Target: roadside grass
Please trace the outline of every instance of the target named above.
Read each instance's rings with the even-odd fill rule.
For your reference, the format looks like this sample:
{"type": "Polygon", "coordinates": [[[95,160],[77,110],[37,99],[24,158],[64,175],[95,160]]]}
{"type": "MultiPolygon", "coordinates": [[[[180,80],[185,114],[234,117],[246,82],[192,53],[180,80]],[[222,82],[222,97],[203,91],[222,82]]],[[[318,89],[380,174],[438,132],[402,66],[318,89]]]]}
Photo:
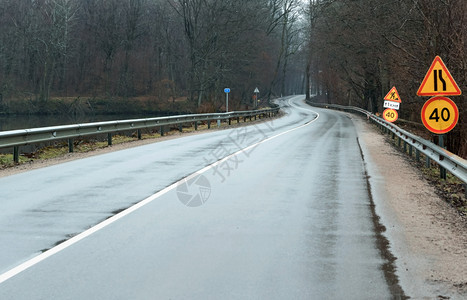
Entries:
{"type": "Polygon", "coordinates": [[[68,147],[63,146],[63,143],[60,143],[60,145],[54,146],[49,146],[41,149],[34,153],[31,153],[30,156],[31,159],[48,159],[65,155],[68,151],[68,147]]]}
{"type": "MultiPolygon", "coordinates": [[[[44,147],[32,153],[24,153],[19,156],[19,164],[14,163],[12,154],[0,154],[0,169],[12,167],[19,165],[36,161],[52,159],[62,157],[69,153],[68,143],[63,142],[53,145],[44,147]]],[[[74,153],[84,153],[93,151],[99,149],[105,148],[109,146],[107,141],[100,141],[93,139],[81,139],[74,142],[74,153]]],[[[112,144],[115,145],[135,141],[138,139],[132,136],[116,135],[112,137],[112,144]]],[[[142,139],[155,139],[160,137],[159,133],[142,134],[142,139]]]]}
{"type": "MultiPolygon", "coordinates": [[[[19,164],[14,163],[12,154],[0,154],[0,169],[8,168],[11,167],[40,160],[46,160],[66,156],[69,152],[68,144],[64,142],[60,142],[49,146],[43,147],[32,153],[24,153],[19,156],[19,164]]],[[[82,139],[74,141],[74,152],[79,153],[84,153],[108,147],[107,141],[100,141],[89,139],[82,139]]],[[[136,140],[136,138],[120,135],[116,135],[112,137],[112,144],[119,144],[136,140]]]]}
{"type": "MultiPolygon", "coordinates": [[[[0,154],[0,168],[12,167],[16,165],[13,160],[13,154],[0,154]]],[[[27,157],[21,156],[19,158],[19,164],[22,164],[30,161],[31,160],[27,157]]]]}
{"type": "Polygon", "coordinates": [[[428,168],[422,165],[418,164],[421,169],[423,176],[435,187],[437,192],[442,198],[459,212],[462,216],[467,216],[467,201],[466,197],[465,184],[459,179],[450,173],[446,171],[446,180],[441,179],[439,173],[440,175],[439,167],[433,166],[428,168]]]}

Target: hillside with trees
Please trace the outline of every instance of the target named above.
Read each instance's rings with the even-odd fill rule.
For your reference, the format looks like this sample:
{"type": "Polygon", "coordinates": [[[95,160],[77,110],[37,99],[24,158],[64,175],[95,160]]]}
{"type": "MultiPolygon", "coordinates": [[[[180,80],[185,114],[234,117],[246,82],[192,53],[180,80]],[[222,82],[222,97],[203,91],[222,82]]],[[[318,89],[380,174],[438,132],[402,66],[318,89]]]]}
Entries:
{"type": "MultiPolygon", "coordinates": [[[[421,123],[420,117],[422,106],[430,97],[417,97],[416,92],[436,55],[441,57],[463,93],[467,93],[467,0],[401,0],[397,1],[367,0],[308,0],[307,14],[308,18],[308,66],[307,71],[312,93],[318,94],[321,101],[329,103],[358,106],[373,112],[382,112],[383,99],[392,86],[396,86],[402,100],[399,117],[406,120],[421,123]]],[[[447,134],[447,149],[467,158],[467,105],[464,95],[451,97],[459,109],[459,121],[456,127],[447,134]]]]}

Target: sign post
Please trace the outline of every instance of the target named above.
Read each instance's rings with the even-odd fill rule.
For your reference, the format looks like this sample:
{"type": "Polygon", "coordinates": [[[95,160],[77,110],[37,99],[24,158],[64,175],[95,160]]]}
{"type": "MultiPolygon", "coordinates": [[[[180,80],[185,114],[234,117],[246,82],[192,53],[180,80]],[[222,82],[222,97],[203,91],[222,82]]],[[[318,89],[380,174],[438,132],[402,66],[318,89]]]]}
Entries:
{"type": "Polygon", "coordinates": [[[387,109],[383,111],[383,117],[386,121],[390,122],[394,122],[398,119],[398,115],[397,110],[399,110],[400,106],[401,100],[396,88],[394,87],[393,87],[384,98],[384,102],[383,107],[387,109]]]}
{"type": "MultiPolygon", "coordinates": [[[[459,113],[457,106],[452,100],[443,96],[454,96],[461,95],[461,91],[444,63],[440,57],[436,56],[425,76],[417,92],[417,96],[436,96],[426,101],[421,110],[421,118],[424,125],[431,132],[438,134],[438,140],[440,148],[444,148],[444,135],[455,127],[458,121],[459,113]]],[[[446,169],[440,166],[440,178],[446,179],[446,169]]]]}
{"type": "Polygon", "coordinates": [[[226,112],[230,111],[228,109],[228,96],[230,92],[230,88],[225,88],[224,91],[226,94],[226,112]]]}
{"type": "Polygon", "coordinates": [[[256,87],[254,91],[255,95],[254,101],[255,100],[254,106],[255,110],[257,107],[258,99],[259,89],[256,87]]]}
{"type": "MultiPolygon", "coordinates": [[[[444,134],[441,134],[438,136],[439,140],[439,146],[442,148],[444,148],[444,134]]],[[[442,167],[440,167],[440,178],[446,179],[447,177],[446,173],[446,169],[442,167]]]]}
{"type": "Polygon", "coordinates": [[[439,56],[436,56],[424,78],[417,92],[417,96],[446,96],[461,95],[461,91],[442,60],[439,56]]]}
{"type": "Polygon", "coordinates": [[[383,118],[387,121],[392,123],[395,122],[398,118],[398,114],[396,110],[389,108],[387,108],[383,113],[383,118]]]}
{"type": "Polygon", "coordinates": [[[401,103],[401,100],[397,90],[395,86],[388,92],[388,93],[384,98],[384,100],[400,103],[401,103]]]}
{"type": "Polygon", "coordinates": [[[430,99],[423,105],[421,113],[421,118],[424,125],[428,130],[434,133],[439,134],[443,134],[448,132],[453,129],[456,125],[458,121],[459,116],[459,112],[457,107],[455,103],[450,99],[446,97],[441,96],[437,96],[430,99]]]}

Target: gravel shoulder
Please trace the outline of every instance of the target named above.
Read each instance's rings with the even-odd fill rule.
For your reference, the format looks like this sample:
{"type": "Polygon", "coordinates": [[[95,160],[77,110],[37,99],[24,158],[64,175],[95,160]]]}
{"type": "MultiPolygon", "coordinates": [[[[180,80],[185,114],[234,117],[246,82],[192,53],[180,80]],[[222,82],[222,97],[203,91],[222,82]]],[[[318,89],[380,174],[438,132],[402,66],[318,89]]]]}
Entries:
{"type": "Polygon", "coordinates": [[[459,215],[457,211],[437,195],[435,188],[423,176],[421,170],[417,169],[407,156],[398,150],[387,141],[385,136],[380,134],[374,127],[359,117],[349,115],[353,119],[358,131],[364,153],[373,195],[377,195],[375,202],[377,212],[381,219],[381,223],[386,227],[386,234],[391,244],[391,250],[396,257],[397,274],[401,280],[401,284],[407,295],[415,299],[467,299],[467,237],[466,233],[467,225],[466,219],[459,215]]]}

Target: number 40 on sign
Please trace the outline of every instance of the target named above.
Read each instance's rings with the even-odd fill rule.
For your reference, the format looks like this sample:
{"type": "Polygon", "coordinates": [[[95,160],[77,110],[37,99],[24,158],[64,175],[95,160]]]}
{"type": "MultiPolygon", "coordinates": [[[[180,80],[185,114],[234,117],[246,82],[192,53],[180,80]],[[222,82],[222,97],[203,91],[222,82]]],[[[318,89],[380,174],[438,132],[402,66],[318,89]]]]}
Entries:
{"type": "Polygon", "coordinates": [[[386,121],[391,122],[391,123],[396,121],[398,118],[398,114],[396,110],[388,108],[389,109],[384,110],[383,113],[383,117],[386,121]]]}
{"type": "Polygon", "coordinates": [[[422,121],[426,128],[430,131],[437,134],[443,134],[448,132],[453,129],[456,125],[458,121],[459,115],[458,109],[455,103],[450,99],[446,97],[438,96],[432,98],[425,103],[422,109],[421,115],[422,121]]]}

